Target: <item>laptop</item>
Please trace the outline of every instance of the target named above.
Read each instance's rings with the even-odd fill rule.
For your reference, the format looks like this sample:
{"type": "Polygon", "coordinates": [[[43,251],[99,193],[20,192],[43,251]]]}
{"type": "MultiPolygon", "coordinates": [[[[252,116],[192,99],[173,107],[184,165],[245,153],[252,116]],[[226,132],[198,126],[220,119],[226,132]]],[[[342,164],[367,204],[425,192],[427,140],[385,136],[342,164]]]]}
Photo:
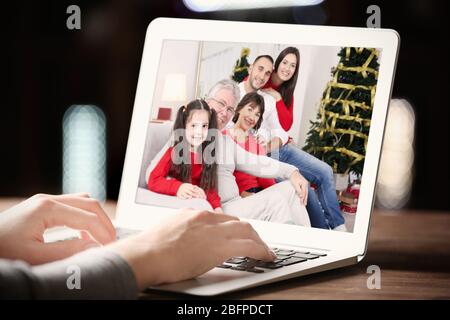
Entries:
{"type": "MultiPolygon", "coordinates": [[[[376,183],[387,113],[391,94],[399,45],[399,36],[394,30],[259,23],[163,18],[157,18],[150,23],[146,35],[116,214],[115,224],[119,230],[142,230],[177,212],[181,205],[175,197],[156,193],[148,189],[147,180],[151,163],[170,138],[172,123],[154,123],[149,120],[157,118],[162,99],[162,84],[166,74],[175,72],[186,74],[186,102],[199,98],[204,98],[213,84],[224,78],[230,79],[260,55],[270,55],[275,60],[280,52],[288,46],[296,47],[300,53],[298,78],[294,93],[293,123],[288,132],[292,143],[300,149],[304,149],[312,129],[310,121],[320,121],[321,117],[317,118],[323,103],[334,103],[350,113],[336,116],[359,117],[352,110],[371,108],[370,119],[356,120],[370,125],[364,143],[365,149],[359,157],[347,151],[351,169],[357,161],[362,170],[355,175],[350,169],[346,183],[351,184],[353,176],[360,183],[358,201],[354,203],[354,213],[342,213],[347,231],[343,232],[325,228],[278,223],[256,219],[247,219],[266,243],[275,250],[279,258],[272,264],[267,264],[242,257],[236,257],[196,278],[176,283],[156,286],[149,289],[177,292],[200,296],[211,296],[355,264],[362,260],[366,252],[371,213],[373,209],[376,183]],[[343,91],[332,99],[327,93],[327,89],[340,88],[340,78],[333,72],[339,67],[350,74],[359,73],[358,77],[375,77],[376,82],[367,90],[371,100],[360,104],[353,102],[351,92],[343,91]],[[357,65],[343,67],[339,62],[357,54],[367,54],[357,65]]],[[[191,205],[200,210],[208,208],[208,203],[191,205]]],[[[353,133],[353,139],[360,139],[362,134],[353,133]]],[[[331,120],[324,128],[329,130],[333,125],[331,120]]],[[[352,87],[343,85],[344,90],[352,87]]]]}

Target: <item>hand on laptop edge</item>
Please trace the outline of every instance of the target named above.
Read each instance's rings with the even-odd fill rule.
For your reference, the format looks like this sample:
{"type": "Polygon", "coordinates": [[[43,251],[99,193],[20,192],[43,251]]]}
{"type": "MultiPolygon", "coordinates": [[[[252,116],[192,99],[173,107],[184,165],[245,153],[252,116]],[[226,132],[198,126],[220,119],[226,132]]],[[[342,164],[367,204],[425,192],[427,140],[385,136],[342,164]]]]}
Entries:
{"type": "Polygon", "coordinates": [[[106,247],[120,255],[129,263],[135,274],[138,286],[141,290],[151,285],[175,282],[196,277],[204,273],[232,257],[239,256],[245,256],[266,261],[273,261],[276,257],[248,222],[244,222],[235,217],[223,214],[189,209],[183,209],[181,212],[171,217],[164,222],[152,228],[137,235],[112,244],[106,247]]]}
{"type": "Polygon", "coordinates": [[[45,263],[63,259],[88,248],[108,244],[115,240],[115,230],[111,222],[97,200],[91,198],[85,193],[81,194],[53,195],[38,194],[5,211],[0,214],[0,250],[2,258],[23,260],[33,265],[45,263]],[[82,238],[50,243],[45,243],[43,235],[45,230],[57,226],[66,226],[78,230],[84,230],[82,238]]]}

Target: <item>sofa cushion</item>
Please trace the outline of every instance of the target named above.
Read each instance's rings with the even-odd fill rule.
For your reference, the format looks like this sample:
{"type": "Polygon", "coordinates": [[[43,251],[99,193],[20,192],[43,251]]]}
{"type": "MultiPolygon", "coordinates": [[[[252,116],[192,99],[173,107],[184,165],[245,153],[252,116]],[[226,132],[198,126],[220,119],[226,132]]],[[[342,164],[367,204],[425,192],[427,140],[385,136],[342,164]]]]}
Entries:
{"type": "Polygon", "coordinates": [[[144,151],[141,167],[140,175],[139,180],[139,187],[143,188],[147,188],[146,173],[146,169],[150,164],[152,160],[168,141],[172,132],[173,122],[171,121],[158,122],[150,121],[148,126],[144,151]]]}

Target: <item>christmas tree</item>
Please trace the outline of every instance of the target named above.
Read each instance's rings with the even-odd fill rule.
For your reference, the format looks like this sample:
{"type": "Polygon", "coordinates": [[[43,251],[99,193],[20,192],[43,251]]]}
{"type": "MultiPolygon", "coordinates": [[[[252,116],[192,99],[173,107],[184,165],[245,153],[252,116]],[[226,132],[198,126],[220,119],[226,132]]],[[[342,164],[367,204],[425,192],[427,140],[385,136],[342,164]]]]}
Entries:
{"type": "Polygon", "coordinates": [[[340,60],[337,66],[332,69],[332,79],[328,84],[319,105],[319,111],[316,122],[311,122],[311,127],[308,133],[304,150],[329,164],[335,173],[347,174],[351,171],[361,177],[366,151],[368,135],[370,127],[378,74],[378,53],[377,49],[346,47],[339,51],[340,60]]]}
{"type": "Polygon", "coordinates": [[[250,48],[243,48],[241,52],[241,57],[237,60],[235,65],[233,69],[233,73],[231,77],[231,79],[239,83],[243,81],[246,76],[247,78],[248,72],[248,68],[250,64],[249,64],[247,59],[250,52],[250,48]]]}

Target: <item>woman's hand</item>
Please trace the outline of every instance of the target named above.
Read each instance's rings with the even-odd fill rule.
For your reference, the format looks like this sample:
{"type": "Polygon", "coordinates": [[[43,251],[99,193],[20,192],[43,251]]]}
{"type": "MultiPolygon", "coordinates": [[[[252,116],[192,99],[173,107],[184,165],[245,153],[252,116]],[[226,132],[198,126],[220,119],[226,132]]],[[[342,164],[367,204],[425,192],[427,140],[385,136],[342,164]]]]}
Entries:
{"type": "Polygon", "coordinates": [[[169,218],[164,222],[135,236],[116,242],[106,247],[124,258],[134,271],[138,287],[144,290],[147,286],[180,281],[193,278],[204,273],[232,257],[239,256],[245,256],[266,261],[272,261],[277,257],[261,239],[249,223],[240,221],[237,217],[212,212],[184,209],[179,213],[169,218]]]}
{"type": "Polygon", "coordinates": [[[178,197],[182,199],[190,199],[195,198],[206,199],[206,195],[203,189],[195,185],[188,183],[183,183],[179,188],[176,195],[178,197]]]}
{"type": "Polygon", "coordinates": [[[51,195],[39,194],[32,197],[0,214],[0,254],[2,258],[23,260],[31,264],[40,264],[62,259],[91,247],[107,244],[115,240],[116,236],[113,225],[97,200],[89,198],[88,194],[51,195]],[[45,230],[57,226],[65,226],[82,231],[82,238],[49,243],[45,243],[43,235],[45,230]]]}
{"type": "Polygon", "coordinates": [[[267,148],[267,143],[266,139],[262,136],[260,135],[256,135],[256,140],[257,144],[261,145],[262,147],[267,148]]]}
{"type": "Polygon", "coordinates": [[[301,203],[305,206],[307,205],[308,191],[309,183],[297,170],[292,173],[292,174],[290,178],[290,181],[294,187],[300,199],[301,203]]]}
{"type": "Polygon", "coordinates": [[[278,137],[274,137],[270,142],[266,144],[266,151],[267,153],[271,153],[272,151],[277,150],[283,145],[282,140],[278,137]]]}
{"type": "Polygon", "coordinates": [[[272,96],[275,100],[277,102],[282,99],[282,98],[279,92],[277,91],[272,88],[267,88],[265,89],[260,89],[264,92],[272,96]]]}

